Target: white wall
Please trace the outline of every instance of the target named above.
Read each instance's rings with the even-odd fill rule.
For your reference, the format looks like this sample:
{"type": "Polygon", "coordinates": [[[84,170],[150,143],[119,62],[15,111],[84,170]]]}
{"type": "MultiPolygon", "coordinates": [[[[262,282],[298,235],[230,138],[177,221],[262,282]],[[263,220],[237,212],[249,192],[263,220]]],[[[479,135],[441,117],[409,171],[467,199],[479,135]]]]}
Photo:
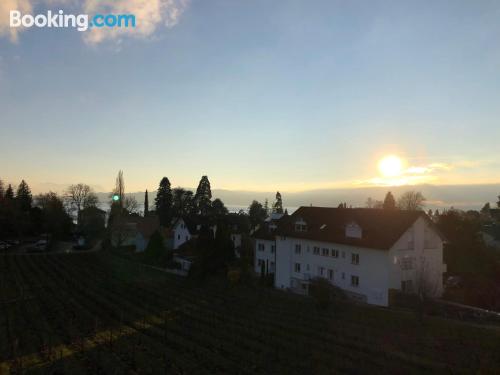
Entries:
{"type": "Polygon", "coordinates": [[[317,277],[329,278],[329,270],[333,270],[333,279],[331,283],[369,303],[380,305],[388,305],[388,278],[389,250],[378,250],[314,241],[290,238],[277,238],[277,268],[275,284],[277,288],[299,287],[292,280],[306,280],[317,277]],[[359,286],[351,286],[351,276],[357,276],[359,280],[359,286]],[[359,264],[352,264],[351,254],[359,254],[359,264]],[[295,244],[301,244],[300,254],[295,253],[295,244]],[[334,249],[338,251],[340,257],[334,258],[331,253],[334,249]],[[300,272],[295,272],[295,263],[300,263],[300,272]],[[314,247],[319,247],[320,255],[314,254],[314,247]],[[328,249],[328,256],[323,255],[323,248],[328,249]],[[320,274],[320,267],[323,267],[323,275],[320,274]]]}
{"type": "Polygon", "coordinates": [[[423,284],[428,293],[435,297],[440,297],[443,292],[443,274],[446,270],[446,266],[443,262],[443,244],[438,234],[432,229],[427,221],[423,218],[419,218],[414,224],[395,244],[390,251],[390,256],[391,260],[389,284],[390,288],[401,290],[401,281],[406,280],[412,280],[413,287],[416,292],[418,285],[423,284]],[[411,259],[412,266],[411,269],[404,269],[404,258],[411,259]],[[413,247],[409,239],[413,238],[413,247]]]}
{"type": "Polygon", "coordinates": [[[233,243],[234,249],[234,253],[236,258],[240,258],[241,256],[241,251],[240,253],[242,241],[242,235],[238,233],[232,233],[231,235],[231,239],[233,243]]]}
{"type": "Polygon", "coordinates": [[[256,239],[255,246],[255,251],[254,262],[255,260],[254,268],[256,273],[261,274],[261,267],[259,264],[259,260],[264,262],[265,266],[265,273],[271,273],[275,272],[276,265],[275,264],[275,252],[272,247],[275,247],[275,241],[268,240],[256,239]],[[259,245],[263,246],[265,250],[259,250],[259,245]]]}
{"type": "Polygon", "coordinates": [[[191,236],[187,227],[182,219],[180,219],[175,226],[173,236],[174,236],[173,241],[173,249],[177,249],[179,247],[184,243],[191,239],[191,236]]]}

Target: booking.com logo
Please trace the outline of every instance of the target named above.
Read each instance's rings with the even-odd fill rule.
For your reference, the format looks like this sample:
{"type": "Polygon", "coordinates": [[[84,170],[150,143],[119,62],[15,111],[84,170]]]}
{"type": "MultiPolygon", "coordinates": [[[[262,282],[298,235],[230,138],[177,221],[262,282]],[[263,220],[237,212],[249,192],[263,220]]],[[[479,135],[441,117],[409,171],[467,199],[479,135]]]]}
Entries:
{"type": "Polygon", "coordinates": [[[79,31],[85,31],[92,27],[100,28],[105,27],[113,28],[116,27],[136,27],[136,22],[135,15],[131,14],[97,14],[92,17],[86,14],[64,14],[63,9],[56,12],[49,11],[45,14],[39,14],[35,15],[29,14],[23,14],[17,10],[10,10],[10,28],[22,27],[29,28],[34,26],[40,28],[75,28],[79,31]]]}

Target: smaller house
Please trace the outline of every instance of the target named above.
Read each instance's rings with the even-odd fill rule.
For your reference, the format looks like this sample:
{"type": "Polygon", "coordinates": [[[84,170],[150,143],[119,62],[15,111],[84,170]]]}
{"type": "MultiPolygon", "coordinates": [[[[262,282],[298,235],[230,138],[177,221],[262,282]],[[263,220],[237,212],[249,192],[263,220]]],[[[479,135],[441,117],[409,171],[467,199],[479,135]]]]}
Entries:
{"type": "Polygon", "coordinates": [[[112,221],[111,227],[111,243],[113,247],[132,246],[136,246],[137,227],[138,223],[144,218],[138,215],[127,215],[129,216],[117,217],[112,221]]]}
{"type": "Polygon", "coordinates": [[[241,255],[240,252],[242,244],[242,239],[245,234],[248,234],[249,224],[245,216],[233,213],[231,213],[223,217],[223,221],[227,226],[230,233],[230,237],[234,247],[235,252],[235,256],[239,259],[241,255]]]}
{"type": "Polygon", "coordinates": [[[208,228],[213,231],[214,236],[215,234],[217,226],[209,222],[207,218],[201,216],[193,215],[174,219],[171,229],[171,234],[173,238],[173,249],[175,250],[193,238],[197,238],[199,233],[202,228],[208,228]]]}
{"type": "Polygon", "coordinates": [[[278,226],[280,221],[284,215],[274,213],[268,218],[267,218],[263,225],[259,227],[253,232],[252,237],[255,241],[255,273],[262,275],[274,274],[276,270],[276,243],[275,239],[278,226]]]}
{"type": "Polygon", "coordinates": [[[137,223],[137,231],[135,241],[136,251],[140,252],[145,250],[149,243],[150,238],[155,232],[160,230],[160,224],[158,216],[154,215],[150,215],[143,218],[137,223]]]}

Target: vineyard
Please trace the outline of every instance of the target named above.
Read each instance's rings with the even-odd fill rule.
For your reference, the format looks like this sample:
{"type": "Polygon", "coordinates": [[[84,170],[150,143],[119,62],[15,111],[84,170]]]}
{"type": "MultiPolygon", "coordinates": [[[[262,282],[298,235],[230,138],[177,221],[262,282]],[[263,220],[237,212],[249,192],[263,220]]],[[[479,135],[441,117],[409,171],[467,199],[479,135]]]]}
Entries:
{"type": "Polygon", "coordinates": [[[116,374],[155,373],[184,374],[254,374],[405,373],[500,373],[500,331],[427,316],[420,324],[414,314],[348,304],[335,305],[331,311],[320,311],[310,299],[268,289],[228,285],[222,280],[214,280],[201,285],[106,254],[93,253],[68,255],[14,255],[0,257],[0,373],[116,374]]]}

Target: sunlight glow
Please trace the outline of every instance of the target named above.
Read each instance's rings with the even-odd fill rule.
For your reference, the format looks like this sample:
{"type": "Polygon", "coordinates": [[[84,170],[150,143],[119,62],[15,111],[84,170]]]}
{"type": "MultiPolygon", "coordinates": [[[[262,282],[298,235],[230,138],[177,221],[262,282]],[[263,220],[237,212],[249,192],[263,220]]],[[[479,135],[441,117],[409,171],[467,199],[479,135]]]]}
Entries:
{"type": "Polygon", "coordinates": [[[383,158],[379,161],[378,166],[379,171],[383,177],[396,177],[401,175],[403,171],[403,163],[402,159],[397,156],[393,155],[388,155],[383,158]]]}

